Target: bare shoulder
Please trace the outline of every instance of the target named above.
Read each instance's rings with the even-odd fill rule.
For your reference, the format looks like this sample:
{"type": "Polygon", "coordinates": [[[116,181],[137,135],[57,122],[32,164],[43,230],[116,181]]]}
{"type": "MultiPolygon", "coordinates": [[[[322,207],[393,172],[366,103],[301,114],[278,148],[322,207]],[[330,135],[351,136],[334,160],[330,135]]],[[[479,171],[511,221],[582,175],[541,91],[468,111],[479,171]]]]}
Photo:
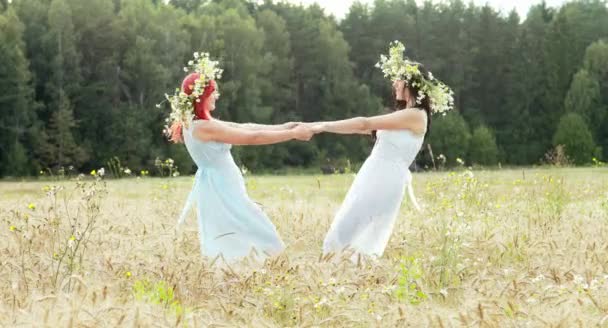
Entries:
{"type": "Polygon", "coordinates": [[[396,118],[401,121],[405,128],[411,131],[416,134],[423,134],[426,132],[427,124],[427,114],[424,109],[414,108],[408,108],[396,112],[396,118]]]}
{"type": "Polygon", "coordinates": [[[427,114],[425,110],[424,109],[413,107],[415,108],[408,108],[401,111],[402,112],[407,116],[410,117],[421,119],[425,119],[427,118],[427,114]]]}
{"type": "Polygon", "coordinates": [[[395,119],[400,120],[404,120],[412,122],[425,122],[427,118],[427,114],[423,109],[413,108],[398,110],[388,115],[395,119]]]}
{"type": "Polygon", "coordinates": [[[192,123],[193,127],[193,134],[199,139],[205,141],[211,141],[211,136],[216,133],[220,128],[222,130],[223,124],[214,120],[197,120],[192,123]]]}
{"type": "Polygon", "coordinates": [[[216,120],[196,120],[192,122],[193,129],[196,130],[206,130],[211,129],[215,127],[219,124],[216,120]]]}
{"type": "Polygon", "coordinates": [[[238,123],[226,121],[221,120],[217,119],[213,119],[208,121],[208,122],[212,122],[218,125],[220,125],[230,127],[238,127],[239,125],[238,123]]]}

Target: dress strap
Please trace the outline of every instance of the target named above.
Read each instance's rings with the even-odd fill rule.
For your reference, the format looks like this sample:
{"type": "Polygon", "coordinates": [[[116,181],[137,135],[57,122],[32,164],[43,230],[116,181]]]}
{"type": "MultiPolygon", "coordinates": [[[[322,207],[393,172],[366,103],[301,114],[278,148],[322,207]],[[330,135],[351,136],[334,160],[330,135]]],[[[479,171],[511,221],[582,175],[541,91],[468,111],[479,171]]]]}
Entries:
{"type": "Polygon", "coordinates": [[[188,213],[189,212],[194,201],[195,200],[196,192],[200,183],[200,181],[202,174],[202,168],[198,168],[196,173],[195,176],[193,187],[188,196],[184,207],[179,218],[177,223],[177,227],[181,226],[184,222],[188,213]]]}

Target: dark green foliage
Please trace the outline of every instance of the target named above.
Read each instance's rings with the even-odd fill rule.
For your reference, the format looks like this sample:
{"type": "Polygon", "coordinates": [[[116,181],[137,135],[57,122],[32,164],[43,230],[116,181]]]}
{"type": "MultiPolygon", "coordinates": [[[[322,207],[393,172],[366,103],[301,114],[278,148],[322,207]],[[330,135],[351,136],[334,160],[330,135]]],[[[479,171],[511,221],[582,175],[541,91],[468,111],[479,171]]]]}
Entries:
{"type": "MultiPolygon", "coordinates": [[[[180,0],[162,1],[140,0],[19,0],[0,4],[0,176],[31,175],[41,169],[73,165],[79,172],[101,167],[116,156],[132,170],[151,169],[155,158],[174,157],[182,173],[192,173],[193,165],[182,146],[169,145],[161,134],[167,109],[154,106],[178,85],[183,77],[182,67],[196,50],[210,52],[225,68],[216,116],[237,122],[280,123],[287,121],[316,121],[375,115],[392,106],[390,85],[374,65],[391,40],[405,41],[408,55],[420,61],[455,90],[457,113],[435,119],[428,139],[436,156],[443,153],[452,164],[457,156],[469,163],[494,164],[499,160],[511,164],[536,164],[565,132],[557,129],[565,113],[577,113],[607,160],[608,150],[608,47],[604,39],[608,36],[608,10],[603,0],[573,1],[556,10],[543,3],[533,6],[525,18],[457,0],[437,4],[410,0],[376,0],[373,5],[354,4],[344,19],[338,22],[319,7],[243,0],[180,0]]],[[[278,170],[286,166],[319,166],[348,159],[355,164],[366,157],[373,143],[369,137],[321,135],[309,143],[292,142],[266,147],[236,147],[235,157],[253,171],[278,170]]]]}
{"type": "Polygon", "coordinates": [[[583,164],[590,163],[595,154],[596,148],[592,136],[588,127],[581,115],[574,113],[569,113],[564,115],[560,121],[555,135],[553,139],[553,143],[555,146],[560,145],[564,145],[567,156],[576,164],[583,164]]]}

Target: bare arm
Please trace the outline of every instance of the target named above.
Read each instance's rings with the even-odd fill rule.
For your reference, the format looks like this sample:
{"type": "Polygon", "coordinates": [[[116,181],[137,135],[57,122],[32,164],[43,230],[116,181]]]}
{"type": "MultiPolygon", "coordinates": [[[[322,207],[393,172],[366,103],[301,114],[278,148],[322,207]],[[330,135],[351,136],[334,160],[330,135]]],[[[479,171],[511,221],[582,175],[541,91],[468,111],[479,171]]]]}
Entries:
{"type": "Polygon", "coordinates": [[[411,131],[416,134],[421,134],[425,133],[426,127],[425,112],[418,110],[401,110],[388,114],[369,117],[357,117],[343,120],[327,122],[322,122],[312,128],[316,132],[327,132],[339,134],[368,134],[374,130],[393,130],[406,129],[411,131]]]}
{"type": "Polygon", "coordinates": [[[312,131],[308,128],[303,126],[288,130],[275,131],[269,130],[251,130],[233,126],[232,124],[228,124],[220,121],[213,120],[200,123],[194,128],[193,135],[196,138],[203,141],[212,141],[236,145],[266,145],[278,143],[294,139],[303,140],[309,140],[312,135],[312,131]]]}
{"type": "Polygon", "coordinates": [[[261,124],[253,123],[239,123],[222,121],[222,122],[232,127],[245,129],[250,130],[254,130],[279,131],[291,129],[299,124],[296,122],[290,122],[282,124],[272,125],[261,124]]]}

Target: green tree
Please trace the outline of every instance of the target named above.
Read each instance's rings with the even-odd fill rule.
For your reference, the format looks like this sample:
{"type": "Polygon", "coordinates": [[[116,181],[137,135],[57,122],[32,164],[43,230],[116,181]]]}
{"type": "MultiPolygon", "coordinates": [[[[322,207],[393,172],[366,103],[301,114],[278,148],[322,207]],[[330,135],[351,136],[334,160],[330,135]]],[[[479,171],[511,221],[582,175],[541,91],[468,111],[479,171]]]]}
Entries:
{"type": "Polygon", "coordinates": [[[469,150],[471,135],[468,124],[460,114],[454,111],[434,120],[429,135],[429,142],[433,150],[435,156],[442,154],[445,156],[449,165],[455,165],[457,158],[466,159],[469,150]]]}
{"type": "Polygon", "coordinates": [[[608,78],[608,42],[602,40],[593,43],[586,49],[584,60],[584,65],[585,69],[589,71],[593,75],[603,80],[608,78]]]}
{"type": "Polygon", "coordinates": [[[71,165],[78,167],[87,160],[87,153],[76,141],[73,132],[77,126],[77,123],[73,116],[73,110],[69,100],[62,90],[60,91],[59,100],[59,109],[54,112],[49,125],[48,134],[49,141],[46,151],[46,162],[51,168],[66,167],[71,165]]]}
{"type": "Polygon", "coordinates": [[[545,131],[555,131],[559,119],[564,112],[565,103],[563,100],[570,86],[573,76],[582,65],[586,49],[591,43],[608,34],[608,10],[604,1],[594,0],[587,1],[576,1],[567,3],[557,11],[552,21],[547,38],[547,46],[545,59],[548,66],[548,86],[543,104],[543,118],[545,131]]]}
{"type": "MultiPolygon", "coordinates": [[[[256,24],[264,35],[264,42],[262,47],[263,57],[261,63],[262,67],[258,84],[260,88],[260,106],[258,110],[261,115],[256,115],[259,123],[277,123],[289,121],[296,121],[301,120],[293,109],[295,105],[295,88],[292,82],[294,61],[291,52],[291,42],[286,23],[284,19],[271,10],[265,9],[255,13],[256,24]]],[[[250,163],[254,162],[258,165],[248,165],[254,171],[264,168],[278,169],[284,166],[290,155],[293,144],[289,143],[257,148],[250,147],[243,149],[242,159],[250,163]]]]}
{"type": "Polygon", "coordinates": [[[47,127],[42,131],[44,138],[41,142],[43,146],[40,151],[44,166],[54,168],[67,165],[73,165],[77,168],[86,160],[86,156],[78,141],[82,139],[72,134],[77,132],[71,98],[76,96],[80,90],[82,78],[80,69],[81,57],[77,43],[79,37],[72,20],[73,14],[72,9],[66,0],[51,0],[48,12],[48,30],[45,41],[45,46],[48,50],[48,55],[51,59],[49,67],[49,75],[44,87],[44,91],[46,103],[47,127]]]}
{"type": "Polygon", "coordinates": [[[161,100],[163,94],[178,86],[183,78],[183,67],[186,61],[192,57],[192,48],[189,44],[190,31],[183,28],[184,12],[172,6],[163,4],[153,4],[146,0],[135,0],[124,2],[114,23],[119,38],[116,47],[120,58],[113,69],[118,75],[115,79],[107,78],[115,81],[118,88],[118,101],[110,108],[106,108],[102,115],[110,117],[110,121],[95,131],[99,139],[104,140],[96,157],[103,163],[109,158],[117,156],[129,166],[133,168],[149,166],[156,157],[165,157],[170,151],[170,144],[166,142],[161,133],[166,115],[154,106],[161,100]]]}
{"type": "Polygon", "coordinates": [[[295,103],[294,98],[295,89],[292,83],[294,62],[291,52],[291,42],[285,20],[272,11],[267,9],[259,12],[256,16],[256,22],[258,26],[262,31],[264,35],[264,40],[263,47],[264,55],[262,60],[263,70],[262,77],[259,82],[261,95],[262,106],[272,109],[261,110],[270,114],[266,121],[272,121],[277,122],[289,119],[296,119],[291,112],[295,103]]]}
{"type": "Polygon", "coordinates": [[[470,141],[469,152],[469,159],[473,164],[490,165],[495,165],[498,161],[498,149],[496,143],[495,137],[491,129],[485,126],[480,126],[474,130],[470,141]]]}
{"type": "Polygon", "coordinates": [[[37,122],[36,108],[33,99],[33,91],[30,84],[31,75],[28,66],[28,62],[25,56],[25,45],[23,41],[23,33],[24,27],[13,10],[10,9],[0,15],[0,87],[2,91],[0,98],[0,176],[7,175],[25,175],[31,173],[37,162],[31,159],[30,150],[34,148],[36,133],[32,126],[37,122]]]}
{"type": "Polygon", "coordinates": [[[566,96],[565,103],[565,108],[567,112],[575,112],[585,119],[585,123],[591,128],[592,135],[596,136],[604,119],[605,109],[600,102],[600,87],[598,81],[586,70],[582,68],[574,77],[570,88],[566,96]]]}
{"type": "Polygon", "coordinates": [[[169,3],[178,8],[180,8],[186,11],[187,12],[192,12],[198,9],[205,1],[206,0],[170,0],[169,3]]]}
{"type": "Polygon", "coordinates": [[[509,66],[504,85],[504,90],[506,94],[502,126],[497,126],[496,132],[497,142],[500,148],[504,150],[506,159],[509,163],[518,164],[530,164],[538,161],[551,144],[546,135],[548,131],[553,131],[547,126],[545,106],[544,102],[548,88],[548,68],[545,60],[546,52],[546,40],[548,31],[553,15],[553,10],[547,7],[544,2],[531,8],[519,31],[511,66],[509,66]]]}
{"type": "Polygon", "coordinates": [[[553,146],[563,145],[569,158],[576,164],[585,164],[590,162],[595,153],[595,145],[591,134],[583,118],[578,113],[566,113],[561,119],[556,132],[553,138],[553,146]]]}
{"type": "MultiPolygon", "coordinates": [[[[99,167],[115,156],[134,169],[149,166],[156,157],[174,156],[183,172],[188,172],[192,163],[183,148],[170,145],[161,134],[167,107],[157,110],[155,105],[184,78],[182,68],[196,50],[210,52],[226,70],[220,85],[222,96],[215,116],[240,122],[276,123],[292,120],[316,121],[379,114],[382,100],[387,108],[393,104],[390,84],[374,66],[390,41],[397,39],[406,43],[408,56],[419,61],[454,89],[456,109],[469,127],[485,124],[496,137],[496,144],[506,162],[513,164],[533,164],[550,148],[561,117],[567,112],[579,112],[592,131],[592,137],[608,156],[608,53],[605,38],[608,33],[608,11],[603,0],[578,0],[553,9],[543,2],[532,7],[523,22],[514,11],[508,13],[458,0],[440,3],[405,0],[377,0],[370,4],[355,3],[340,23],[316,5],[306,6],[273,1],[221,0],[129,0],[21,0],[3,3],[0,54],[0,83],[4,89],[0,104],[4,115],[0,120],[0,174],[20,174],[48,164],[39,162],[54,141],[48,127],[61,118],[77,125],[68,128],[77,147],[87,150],[89,159],[81,164],[83,169],[99,167]]],[[[235,155],[256,170],[279,169],[285,165],[311,165],[327,159],[359,162],[369,153],[370,138],[356,136],[341,138],[323,134],[309,143],[294,142],[268,147],[235,148],[235,155]]],[[[446,124],[439,117],[429,139],[446,124]]],[[[461,157],[472,141],[457,149],[461,157]]],[[[476,128],[475,141],[481,132],[476,128]]]]}
{"type": "Polygon", "coordinates": [[[599,115],[596,115],[603,117],[599,126],[596,130],[595,140],[600,144],[603,150],[603,158],[608,160],[608,42],[602,40],[595,42],[588,47],[585,54],[584,65],[585,69],[589,72],[592,77],[598,81],[599,85],[600,98],[598,108],[595,108],[599,115]]]}
{"type": "Polygon", "coordinates": [[[81,55],[77,47],[78,36],[72,20],[72,10],[66,0],[52,0],[48,13],[49,29],[49,43],[52,67],[51,78],[47,86],[48,92],[57,105],[62,91],[69,97],[76,94],[80,86],[81,79],[80,68],[81,55]]]}

